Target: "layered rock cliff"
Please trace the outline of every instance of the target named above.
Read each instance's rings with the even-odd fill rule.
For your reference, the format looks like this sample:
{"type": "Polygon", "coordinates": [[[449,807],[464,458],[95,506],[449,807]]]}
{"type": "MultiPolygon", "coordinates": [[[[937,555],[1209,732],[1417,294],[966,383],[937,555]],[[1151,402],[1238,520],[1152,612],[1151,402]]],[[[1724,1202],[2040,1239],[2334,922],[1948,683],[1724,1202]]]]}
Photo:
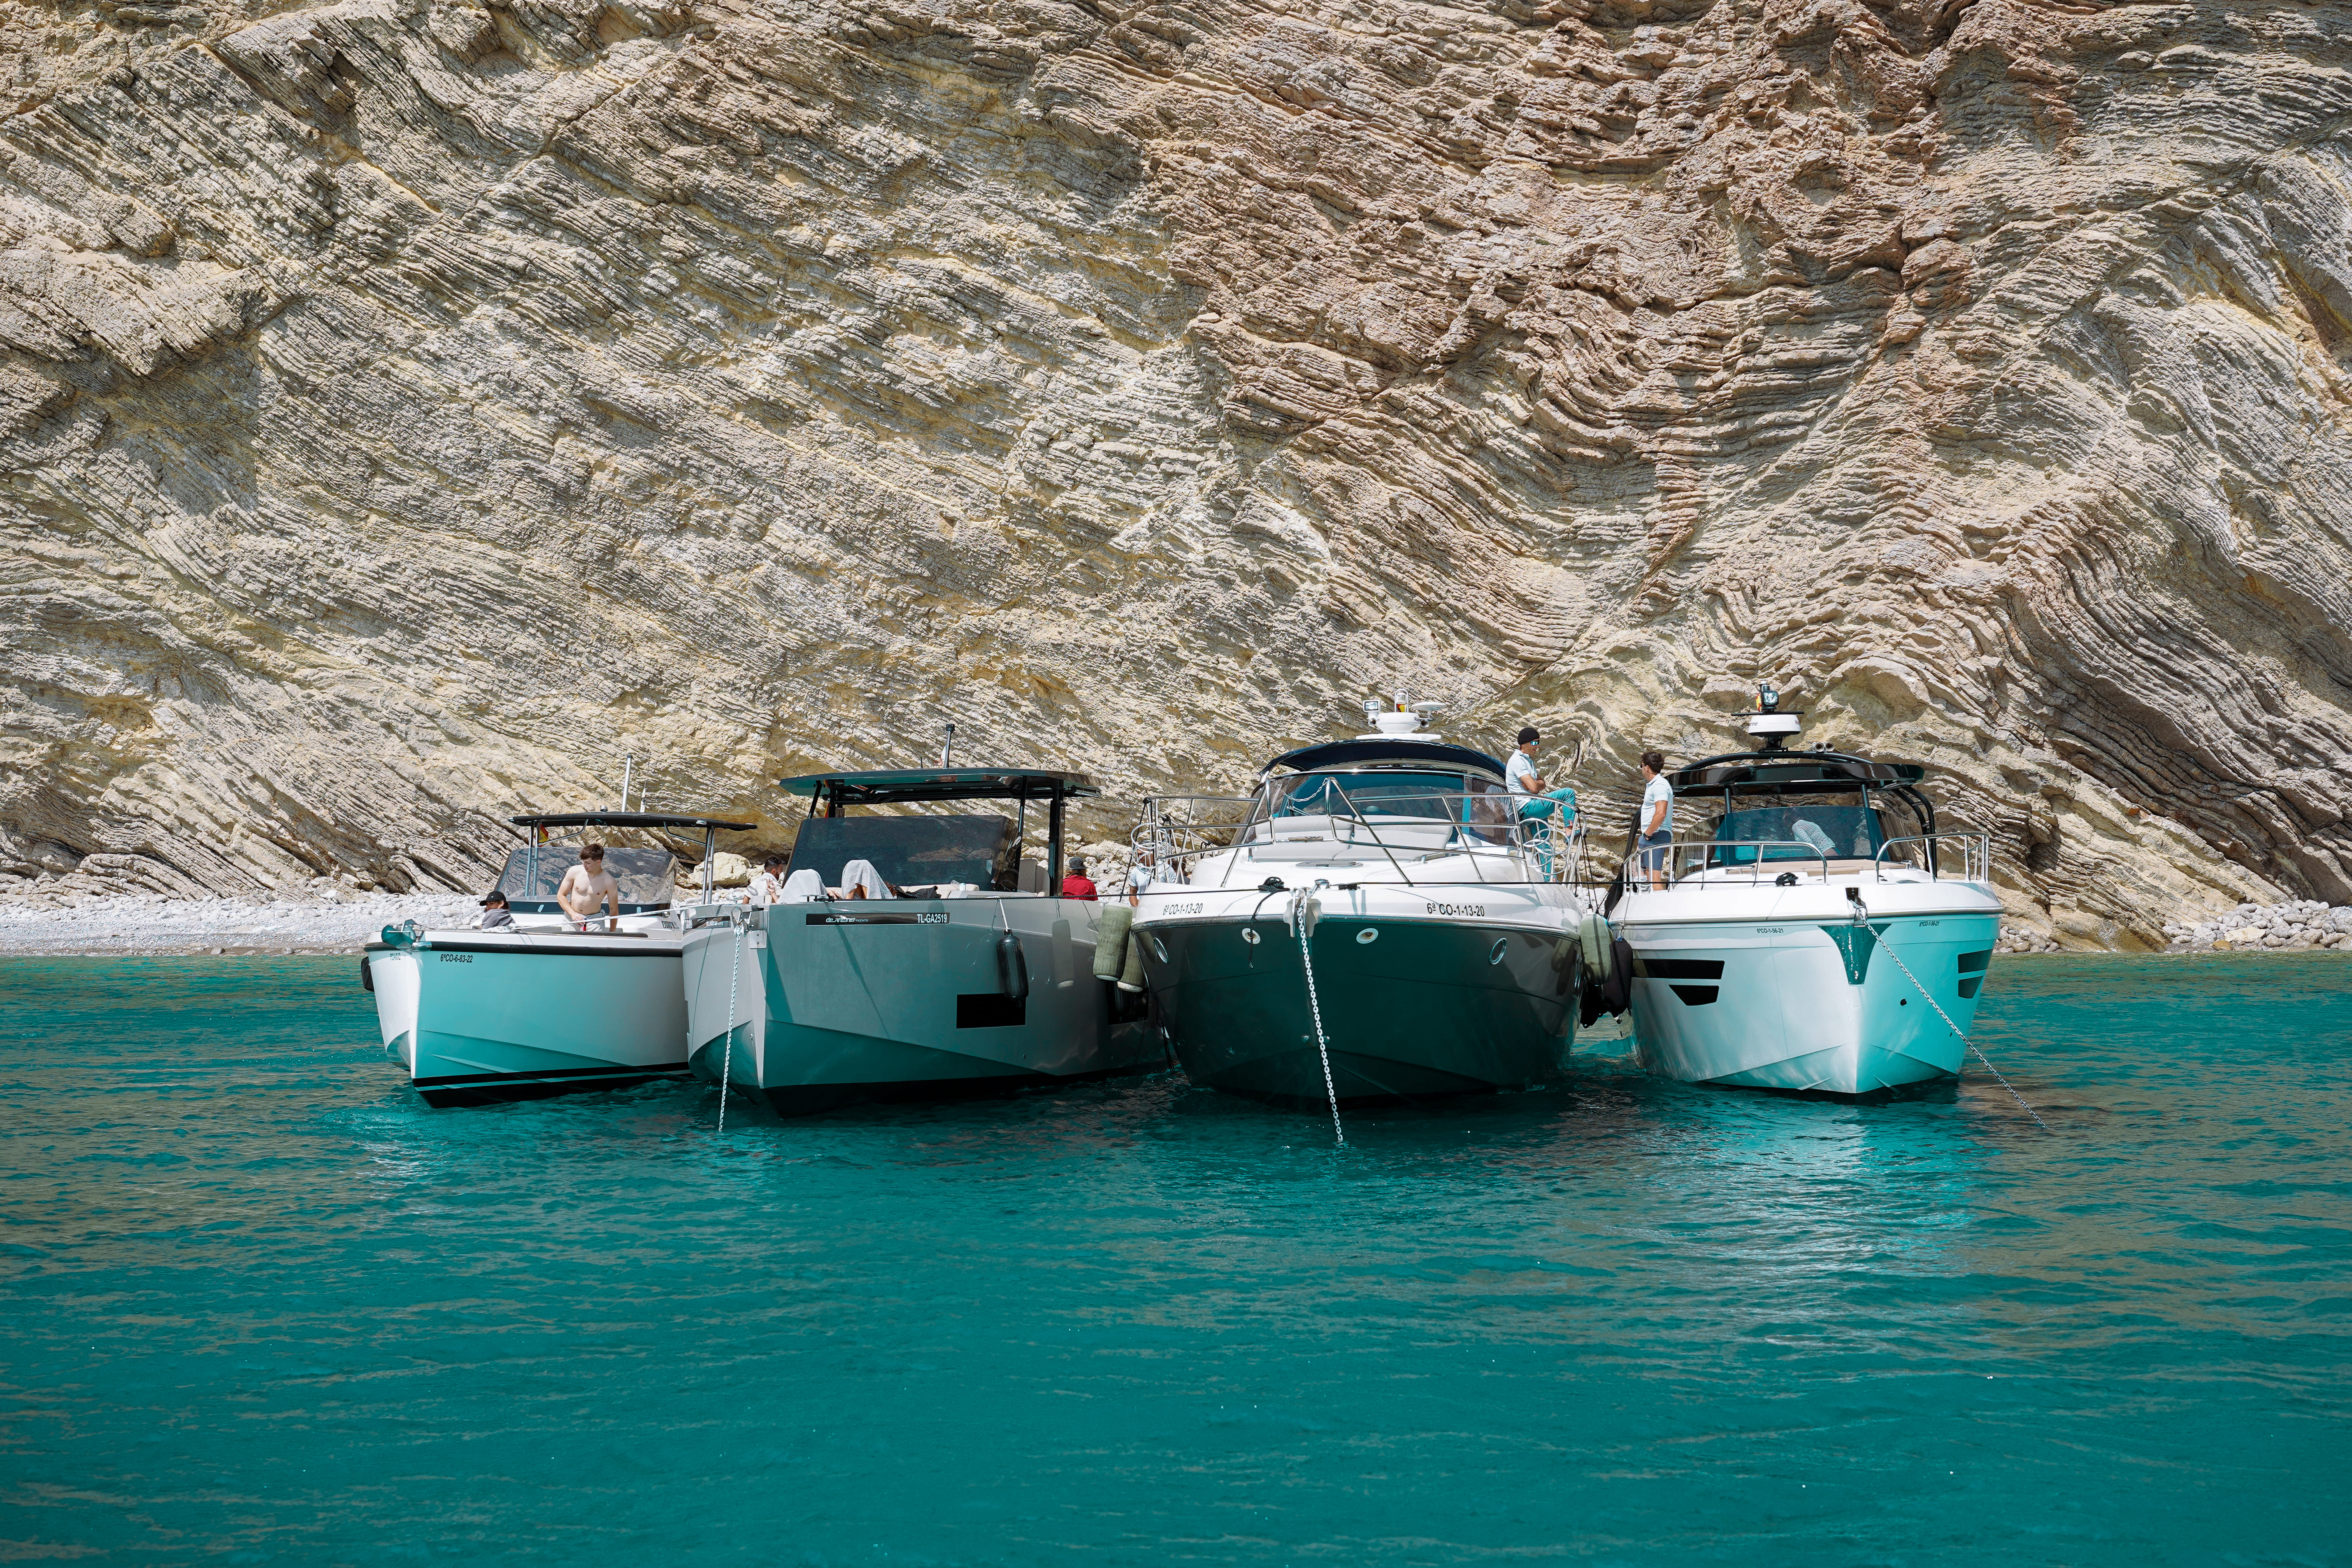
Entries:
{"type": "Polygon", "coordinates": [[[1939,769],[1951,816],[1991,827],[2015,921],[2074,944],[2136,944],[2183,912],[2286,894],[2352,897],[2347,398],[2352,398],[2351,16],[2336,7],[1755,0],[1495,0],[1491,5],[650,0],[351,0],[324,4],[0,5],[0,871],[156,889],[242,889],[343,868],[394,889],[477,881],[504,846],[501,814],[612,800],[625,751],[653,760],[652,798],[781,820],[778,772],[929,757],[950,718],[965,756],[1067,760],[1129,799],[1150,788],[1230,789],[1277,745],[1338,732],[1365,690],[1402,686],[1452,704],[1446,729],[1499,750],[1523,719],[1543,725],[1589,790],[1622,789],[1636,752],[1729,750],[1753,679],[1775,678],[1825,739],[1939,769]]]}

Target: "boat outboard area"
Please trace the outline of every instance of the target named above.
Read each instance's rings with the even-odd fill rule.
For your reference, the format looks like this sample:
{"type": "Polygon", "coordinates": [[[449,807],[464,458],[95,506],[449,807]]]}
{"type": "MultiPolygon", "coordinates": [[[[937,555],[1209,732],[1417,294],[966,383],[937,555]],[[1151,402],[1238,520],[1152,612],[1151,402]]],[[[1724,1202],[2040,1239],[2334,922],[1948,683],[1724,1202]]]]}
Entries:
{"type": "Polygon", "coordinates": [[[1134,926],[1157,1024],[1192,1081],[1262,1100],[1304,1106],[1426,1098],[1532,1086],[1560,1076],[1569,1063],[1589,943],[1605,944],[1605,931],[1574,881],[1583,825],[1524,814],[1499,759],[1423,731],[1431,706],[1400,699],[1385,710],[1368,703],[1370,732],[1284,752],[1265,763],[1246,796],[1160,796],[1147,802],[1133,844],[1161,876],[1140,894],[1134,926]]]}
{"type": "Polygon", "coordinates": [[[780,788],[810,803],[794,837],[782,902],[761,907],[714,905],[687,910],[685,978],[693,1072],[794,1116],[859,1101],[927,1100],[1005,1093],[1160,1068],[1167,1061],[1139,999],[1097,972],[1097,937],[1112,905],[1059,895],[1067,804],[1099,795],[1087,776],[1048,769],[946,768],[820,773],[780,780],[780,788]]]}
{"type": "Polygon", "coordinates": [[[362,952],[362,977],[374,992],[383,1046],[427,1102],[438,1106],[479,1104],[625,1086],[687,1072],[687,1017],[681,964],[685,935],[671,915],[678,858],[661,840],[699,835],[707,894],[717,835],[757,826],[698,815],[593,811],[512,817],[530,839],[509,854],[498,885],[514,913],[514,925],[493,930],[388,927],[362,952]],[[608,842],[604,859],[617,886],[617,913],[584,921],[566,917],[555,897],[562,879],[590,834],[608,842]]]}
{"type": "Polygon", "coordinates": [[[1746,720],[1760,749],[1708,758],[1668,773],[1677,819],[1673,842],[1643,850],[1636,819],[1607,908],[1632,956],[1631,995],[1639,1058],[1649,1070],[1680,1081],[1858,1095],[1957,1076],[1997,935],[2000,902],[1990,883],[1989,836],[1940,828],[1919,767],[1827,750],[1786,750],[1803,715],[1781,710],[1769,685],[1746,720]]]}

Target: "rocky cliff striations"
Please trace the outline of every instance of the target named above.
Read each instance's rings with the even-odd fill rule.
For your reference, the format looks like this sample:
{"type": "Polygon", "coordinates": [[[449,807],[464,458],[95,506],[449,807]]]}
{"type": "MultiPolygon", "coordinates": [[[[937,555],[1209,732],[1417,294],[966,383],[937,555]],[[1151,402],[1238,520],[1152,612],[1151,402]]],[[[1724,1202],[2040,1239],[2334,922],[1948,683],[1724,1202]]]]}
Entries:
{"type": "Polygon", "coordinates": [[[782,816],[765,782],[781,771],[928,756],[950,716],[969,756],[1066,758],[1116,788],[1231,788],[1276,744],[1331,733],[1364,690],[1403,684],[1454,705],[1446,728],[1497,747],[1528,718],[1575,752],[1580,782],[1618,787],[1638,750],[1726,750],[1752,679],[1770,675],[1812,716],[1808,732],[1944,770],[1954,816],[1992,827],[2016,921],[2074,945],[2158,943],[2163,922],[2252,900],[2352,898],[2352,546],[2351,16],[2339,8],[1678,0],[1433,5],[506,0],[0,5],[0,872],[165,890],[264,888],[341,867],[392,889],[476,882],[502,847],[501,813],[612,799],[622,752],[655,758],[655,801],[782,816]]]}

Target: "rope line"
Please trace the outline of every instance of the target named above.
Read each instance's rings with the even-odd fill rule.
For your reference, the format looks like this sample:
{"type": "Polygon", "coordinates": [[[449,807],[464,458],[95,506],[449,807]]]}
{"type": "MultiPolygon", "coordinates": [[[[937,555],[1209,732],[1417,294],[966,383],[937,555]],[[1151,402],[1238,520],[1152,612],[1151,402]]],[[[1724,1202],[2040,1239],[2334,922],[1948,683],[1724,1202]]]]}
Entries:
{"type": "Polygon", "coordinates": [[[1323,1023],[1320,1016],[1318,994],[1312,968],[1311,951],[1306,911],[1314,896],[1311,890],[1302,889],[1292,905],[1292,924],[1299,943],[1307,990],[1337,1143],[1344,1148],[1345,1141],[1323,1023]]]}
{"type": "Polygon", "coordinates": [[[734,931],[727,1027],[722,1053],[721,1096],[719,1110],[718,1131],[723,1133],[727,1104],[731,1084],[731,1061],[736,1026],[736,1016],[744,927],[739,911],[730,910],[730,922],[734,931]]]}
{"type": "Polygon", "coordinates": [[[2047,1124],[2021,1096],[1979,1047],[1949,1017],[1932,994],[1918,980],[1893,947],[1883,939],[1868,922],[1866,908],[1858,899],[1853,901],[1865,917],[1858,922],[1870,933],[1875,945],[1891,958],[1937,1016],[2011,1097],[2044,1132],[2051,1131],[2047,1124]]]}

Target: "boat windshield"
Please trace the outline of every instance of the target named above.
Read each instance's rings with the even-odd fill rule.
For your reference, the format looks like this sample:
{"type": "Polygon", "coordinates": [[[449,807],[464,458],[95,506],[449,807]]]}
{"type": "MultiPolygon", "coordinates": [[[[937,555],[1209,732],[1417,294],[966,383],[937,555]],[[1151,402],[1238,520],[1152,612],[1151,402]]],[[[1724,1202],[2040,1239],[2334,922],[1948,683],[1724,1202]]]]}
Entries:
{"type": "Polygon", "coordinates": [[[1783,799],[1769,806],[1748,806],[1727,812],[1713,830],[1712,841],[1724,847],[1709,858],[1714,864],[1748,864],[1760,859],[1874,858],[1886,840],[1878,810],[1850,796],[1832,799],[1783,799]]]}
{"type": "MultiPolygon", "coordinates": [[[[1382,771],[1347,773],[1310,773],[1271,782],[1261,797],[1260,817],[1351,816],[1454,820],[1468,804],[1462,797],[1494,795],[1497,809],[1504,805],[1501,787],[1458,773],[1382,771]]],[[[1476,819],[1486,820],[1486,813],[1481,809],[1476,819]]]]}
{"type": "Polygon", "coordinates": [[[799,828],[790,864],[791,870],[815,869],[828,887],[842,886],[845,867],[864,858],[892,888],[961,883],[999,891],[1017,890],[1020,843],[1014,821],[1000,815],[919,815],[915,816],[811,816],[799,828]]]}
{"type": "MultiPolygon", "coordinates": [[[[557,894],[565,873],[578,863],[578,845],[570,842],[524,846],[509,853],[497,885],[508,897],[510,908],[518,913],[557,913],[557,894]]],[[[671,903],[677,863],[671,852],[659,848],[612,847],[605,851],[605,868],[618,884],[618,897],[624,913],[666,908],[671,903]]]]}

